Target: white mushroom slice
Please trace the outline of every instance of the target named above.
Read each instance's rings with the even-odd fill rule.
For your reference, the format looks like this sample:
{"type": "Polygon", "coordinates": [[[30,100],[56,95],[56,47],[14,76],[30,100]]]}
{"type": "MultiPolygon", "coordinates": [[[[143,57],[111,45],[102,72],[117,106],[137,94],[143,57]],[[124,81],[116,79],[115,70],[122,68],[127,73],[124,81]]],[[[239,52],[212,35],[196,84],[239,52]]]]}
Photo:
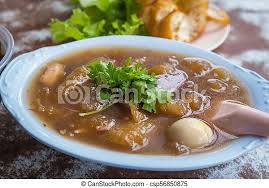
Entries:
{"type": "Polygon", "coordinates": [[[64,72],[65,66],[63,64],[57,63],[52,64],[48,65],[44,73],[42,74],[40,78],[40,82],[46,86],[50,87],[53,86],[63,78],[65,74],[65,70],[64,72]]]}
{"type": "Polygon", "coordinates": [[[195,149],[202,148],[207,146],[211,144],[214,139],[214,135],[212,130],[207,124],[202,121],[198,119],[192,118],[185,118],[180,120],[179,120],[172,124],[168,129],[168,137],[171,141],[176,142],[182,145],[184,145],[190,148],[195,149]]]}

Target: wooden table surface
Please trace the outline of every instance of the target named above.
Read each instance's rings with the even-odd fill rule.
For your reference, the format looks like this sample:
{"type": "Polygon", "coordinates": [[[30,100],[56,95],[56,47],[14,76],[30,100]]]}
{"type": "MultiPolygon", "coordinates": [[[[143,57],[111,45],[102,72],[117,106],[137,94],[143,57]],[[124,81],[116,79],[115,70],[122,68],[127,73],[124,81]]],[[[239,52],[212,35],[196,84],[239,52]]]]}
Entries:
{"type": "MultiPolygon", "coordinates": [[[[269,178],[269,142],[237,159],[226,164],[206,169],[193,171],[181,172],[153,172],[130,170],[110,167],[83,161],[76,159],[56,151],[47,147],[35,140],[24,131],[4,109],[0,106],[0,177],[3,178],[269,178]]],[[[215,52],[220,54],[228,58],[235,63],[258,72],[269,80],[269,0],[263,0],[256,1],[252,0],[220,0],[215,3],[217,3],[228,11],[232,18],[232,31],[225,43],[219,48],[215,52]]],[[[49,21],[52,17],[65,18],[70,14],[70,7],[67,0],[0,0],[0,25],[6,26],[12,33],[15,39],[15,56],[45,46],[52,45],[47,25],[49,21]]]]}

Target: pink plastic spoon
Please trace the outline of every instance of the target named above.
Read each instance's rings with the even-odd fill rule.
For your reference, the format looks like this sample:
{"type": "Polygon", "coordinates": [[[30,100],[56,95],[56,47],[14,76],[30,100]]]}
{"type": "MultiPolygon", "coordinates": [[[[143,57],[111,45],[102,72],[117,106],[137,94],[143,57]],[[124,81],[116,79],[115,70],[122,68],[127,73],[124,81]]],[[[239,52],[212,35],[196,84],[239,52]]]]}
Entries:
{"type": "Polygon", "coordinates": [[[237,136],[244,135],[252,135],[265,136],[269,136],[269,114],[250,107],[235,102],[229,101],[224,101],[220,103],[220,104],[216,114],[213,116],[212,120],[215,125],[221,129],[226,132],[237,136]]]}

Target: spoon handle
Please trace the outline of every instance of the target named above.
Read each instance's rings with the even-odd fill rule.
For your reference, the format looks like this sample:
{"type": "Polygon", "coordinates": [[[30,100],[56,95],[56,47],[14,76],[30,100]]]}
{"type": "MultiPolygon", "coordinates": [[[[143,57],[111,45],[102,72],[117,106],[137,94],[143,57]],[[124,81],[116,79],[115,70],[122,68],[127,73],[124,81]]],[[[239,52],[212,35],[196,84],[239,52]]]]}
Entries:
{"type": "MultiPolygon", "coordinates": [[[[242,118],[244,118],[245,128],[243,129],[242,130],[244,134],[251,135],[265,136],[269,136],[269,116],[267,113],[248,107],[247,107],[243,110],[242,111],[242,118]]],[[[241,113],[239,112],[238,114],[240,115],[241,113]]]]}
{"type": "Polygon", "coordinates": [[[229,102],[225,101],[220,106],[218,111],[214,117],[212,119],[215,124],[220,128],[225,131],[234,135],[252,135],[265,136],[269,136],[269,114],[253,108],[243,105],[236,103],[229,102]]]}

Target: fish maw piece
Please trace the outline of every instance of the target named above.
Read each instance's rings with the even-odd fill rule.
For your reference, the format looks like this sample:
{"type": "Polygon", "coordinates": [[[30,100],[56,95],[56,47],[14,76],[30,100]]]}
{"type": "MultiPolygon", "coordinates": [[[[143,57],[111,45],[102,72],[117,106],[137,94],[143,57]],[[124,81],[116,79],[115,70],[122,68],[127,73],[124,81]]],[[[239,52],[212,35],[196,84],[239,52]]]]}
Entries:
{"type": "Polygon", "coordinates": [[[90,80],[90,78],[89,78],[87,70],[83,67],[85,66],[81,66],[81,67],[76,68],[72,73],[67,76],[65,80],[62,84],[65,86],[70,86],[70,87],[72,86],[81,85],[86,82],[90,80]]]}
{"type": "Polygon", "coordinates": [[[148,69],[149,74],[158,75],[164,74],[174,71],[174,69],[173,65],[169,64],[170,63],[166,63],[162,65],[157,65],[153,66],[148,69]]]}
{"type": "Polygon", "coordinates": [[[55,85],[64,77],[65,73],[65,66],[63,64],[57,63],[53,63],[55,64],[49,64],[46,69],[45,72],[41,75],[40,80],[41,83],[46,86],[51,87],[55,85]]]}
{"type": "Polygon", "coordinates": [[[137,131],[131,131],[127,128],[122,128],[120,129],[116,129],[109,131],[108,135],[107,133],[107,138],[106,138],[108,142],[115,144],[131,149],[132,151],[136,151],[146,146],[148,143],[149,142],[147,137],[137,131]]]}
{"type": "Polygon", "coordinates": [[[146,115],[144,113],[140,112],[140,111],[137,106],[133,104],[129,104],[131,116],[132,120],[136,123],[139,123],[147,119],[146,115]]]}
{"type": "Polygon", "coordinates": [[[181,100],[177,100],[179,101],[171,101],[173,102],[163,104],[157,103],[157,110],[158,114],[168,115],[169,116],[178,117],[180,118],[188,114],[189,114],[190,110],[189,105],[183,101],[181,100]]]}
{"type": "Polygon", "coordinates": [[[64,102],[68,104],[72,104],[72,108],[73,108],[81,112],[88,112],[97,110],[101,109],[107,105],[109,101],[105,101],[99,100],[99,99],[96,94],[96,87],[95,83],[91,82],[91,80],[88,75],[88,72],[83,65],[80,67],[76,68],[72,73],[68,75],[63,83],[62,83],[60,88],[62,88],[61,93],[62,93],[64,102]]]}
{"type": "Polygon", "coordinates": [[[186,57],[188,58],[181,59],[183,60],[179,63],[186,68],[191,72],[197,77],[203,76],[212,70],[212,64],[208,60],[200,58],[186,57]]]}
{"type": "Polygon", "coordinates": [[[132,151],[136,151],[141,149],[147,146],[150,140],[150,133],[152,133],[156,127],[155,125],[149,122],[145,121],[146,122],[137,123],[133,124],[135,123],[130,122],[126,124],[122,124],[112,129],[105,134],[105,138],[107,142],[118,145],[131,150],[132,151]]]}
{"type": "Polygon", "coordinates": [[[95,127],[98,132],[102,132],[110,130],[110,129],[116,125],[116,120],[112,118],[106,117],[108,116],[98,114],[98,115],[93,116],[95,117],[90,118],[92,123],[90,124],[94,126],[95,126],[95,127]]]}

